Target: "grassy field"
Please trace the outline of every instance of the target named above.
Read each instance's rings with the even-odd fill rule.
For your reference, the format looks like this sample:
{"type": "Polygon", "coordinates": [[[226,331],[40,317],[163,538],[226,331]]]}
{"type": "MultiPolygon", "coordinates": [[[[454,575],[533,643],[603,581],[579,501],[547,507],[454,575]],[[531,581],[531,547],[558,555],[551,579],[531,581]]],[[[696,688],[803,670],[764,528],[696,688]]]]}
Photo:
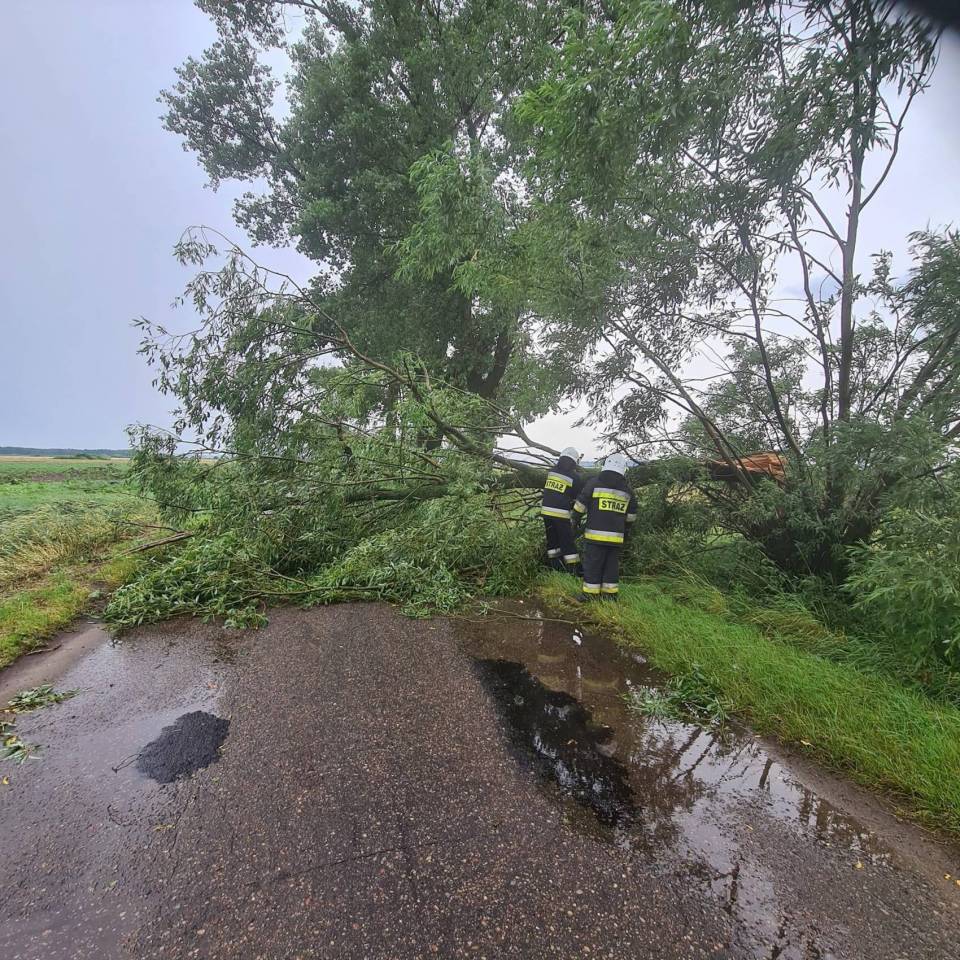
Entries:
{"type": "Polygon", "coordinates": [[[103,460],[0,457],[0,522],[45,506],[59,508],[69,504],[85,508],[94,505],[114,505],[123,500],[131,501],[135,499],[125,484],[125,478],[129,465],[129,460],[103,460]]]}
{"type": "Polygon", "coordinates": [[[0,457],[0,668],[43,642],[97,602],[98,598],[125,579],[136,561],[126,552],[151,518],[151,511],[126,483],[129,460],[113,460],[0,457]]]}
{"type": "MultiPolygon", "coordinates": [[[[719,612],[675,598],[670,585],[652,580],[621,586],[620,602],[592,603],[581,608],[585,617],[613,632],[625,644],[641,651],[654,665],[678,677],[697,678],[709,689],[704,692],[721,696],[734,714],[747,720],[756,730],[775,736],[862,783],[892,793],[906,812],[931,825],[960,835],[960,710],[889,678],[809,652],[791,642],[788,635],[766,632],[754,624],[731,621],[728,611],[719,612]]],[[[562,574],[544,577],[540,590],[549,603],[566,608],[578,591],[580,583],[562,574]]]]}

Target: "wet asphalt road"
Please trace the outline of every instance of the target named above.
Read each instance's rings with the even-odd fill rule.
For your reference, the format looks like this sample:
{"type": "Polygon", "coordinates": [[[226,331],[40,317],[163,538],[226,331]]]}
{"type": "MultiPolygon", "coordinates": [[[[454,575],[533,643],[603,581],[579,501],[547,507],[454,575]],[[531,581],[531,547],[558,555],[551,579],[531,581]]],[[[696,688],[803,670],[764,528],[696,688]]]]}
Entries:
{"type": "Polygon", "coordinates": [[[18,718],[20,736],[42,746],[42,760],[1,769],[11,782],[0,788],[3,855],[0,859],[0,958],[292,958],[549,957],[923,960],[956,956],[960,930],[960,888],[943,876],[960,872],[959,851],[895,820],[883,805],[742,733],[721,737],[685,724],[654,723],[631,715],[621,694],[658,681],[644,666],[566,625],[496,617],[484,625],[406,620],[386,606],[358,605],[274,612],[266,630],[244,634],[187,621],[140,629],[114,645],[96,630],[0,675],[0,697],[47,679],[79,693],[71,700],[18,718]]]}

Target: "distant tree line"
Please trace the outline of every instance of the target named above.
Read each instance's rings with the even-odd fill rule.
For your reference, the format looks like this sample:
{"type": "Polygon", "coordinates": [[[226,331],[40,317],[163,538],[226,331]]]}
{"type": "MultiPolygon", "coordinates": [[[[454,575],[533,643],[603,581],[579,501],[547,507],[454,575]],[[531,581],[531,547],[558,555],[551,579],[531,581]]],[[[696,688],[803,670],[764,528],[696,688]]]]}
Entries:
{"type": "Polygon", "coordinates": [[[131,449],[81,448],[38,448],[7,446],[0,446],[0,456],[29,456],[67,458],[131,458],[135,452],[131,449]]]}

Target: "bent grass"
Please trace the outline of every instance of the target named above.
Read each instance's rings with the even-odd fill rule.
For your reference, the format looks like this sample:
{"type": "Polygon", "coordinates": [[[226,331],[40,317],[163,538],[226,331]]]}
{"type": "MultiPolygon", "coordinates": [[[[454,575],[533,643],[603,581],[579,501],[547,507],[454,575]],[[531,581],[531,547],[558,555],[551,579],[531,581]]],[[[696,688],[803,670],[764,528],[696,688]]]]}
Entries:
{"type": "Polygon", "coordinates": [[[142,532],[139,523],[152,519],[153,511],[132,493],[123,481],[127,464],[43,461],[20,462],[0,458],[0,669],[40,645],[87,610],[103,590],[111,590],[130,577],[140,561],[123,552],[142,532]],[[34,483],[30,477],[41,473],[46,479],[34,483]]]}

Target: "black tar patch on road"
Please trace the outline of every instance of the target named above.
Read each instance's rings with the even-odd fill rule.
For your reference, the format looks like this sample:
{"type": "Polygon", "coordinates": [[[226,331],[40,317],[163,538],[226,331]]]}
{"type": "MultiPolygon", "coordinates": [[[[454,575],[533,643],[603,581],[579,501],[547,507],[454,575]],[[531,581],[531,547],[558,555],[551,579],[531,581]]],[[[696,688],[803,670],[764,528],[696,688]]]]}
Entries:
{"type": "Polygon", "coordinates": [[[230,721],[202,711],[194,711],[181,716],[171,725],[163,728],[159,736],[142,750],[137,759],[137,770],[160,783],[169,783],[186,777],[198,770],[205,768],[219,759],[219,748],[227,737],[230,721]]]}

